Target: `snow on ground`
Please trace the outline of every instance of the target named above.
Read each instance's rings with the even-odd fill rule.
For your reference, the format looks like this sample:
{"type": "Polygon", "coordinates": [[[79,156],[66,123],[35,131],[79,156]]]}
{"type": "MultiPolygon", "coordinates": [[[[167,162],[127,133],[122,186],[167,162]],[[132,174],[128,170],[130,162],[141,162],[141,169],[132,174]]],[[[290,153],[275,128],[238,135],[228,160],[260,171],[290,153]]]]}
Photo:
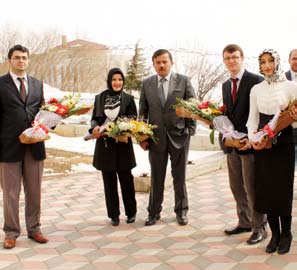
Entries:
{"type": "MultiPolygon", "coordinates": [[[[51,139],[45,141],[46,147],[56,149],[73,152],[79,153],[87,155],[93,155],[95,146],[95,140],[84,141],[82,137],[64,137],[56,135],[51,133],[50,135],[51,139]]],[[[146,173],[150,173],[150,167],[148,159],[148,151],[143,151],[138,144],[134,144],[134,150],[136,158],[137,167],[132,170],[133,174],[136,176],[146,173]]],[[[189,150],[189,160],[196,160],[203,157],[208,156],[214,153],[213,151],[193,151],[189,150]]],[[[78,164],[80,165],[73,166],[72,170],[79,172],[92,171],[96,171],[91,164],[78,164]]],[[[168,165],[170,167],[170,160],[168,165]]]]}
{"type": "MultiPolygon", "coordinates": [[[[84,141],[82,137],[63,137],[50,133],[51,139],[45,141],[46,147],[50,148],[79,153],[87,155],[93,155],[95,144],[95,140],[84,141]]],[[[150,169],[148,158],[148,152],[142,150],[138,144],[134,144],[134,150],[136,158],[137,167],[133,169],[133,174],[136,176],[145,173],[145,174],[149,173],[150,169]]],[[[65,92],[50,86],[44,83],[44,92],[45,100],[49,100],[49,99],[54,97],[59,99],[62,98],[65,94],[69,94],[71,92],[65,92]]],[[[89,125],[90,120],[91,116],[91,111],[87,114],[78,116],[72,116],[69,118],[61,120],[65,123],[78,124],[85,124],[89,125]]],[[[203,157],[210,155],[214,153],[213,151],[189,151],[189,160],[196,160],[203,157]]],[[[80,101],[82,104],[91,105],[93,104],[96,93],[80,93],[81,97],[80,101]]],[[[80,164],[72,167],[72,171],[94,171],[92,164],[80,164]]],[[[209,134],[209,127],[204,124],[197,124],[197,134],[209,134]]],[[[138,107],[138,102],[136,99],[136,104],[138,107]]],[[[170,166],[170,160],[169,162],[168,166],[170,166]]]]}

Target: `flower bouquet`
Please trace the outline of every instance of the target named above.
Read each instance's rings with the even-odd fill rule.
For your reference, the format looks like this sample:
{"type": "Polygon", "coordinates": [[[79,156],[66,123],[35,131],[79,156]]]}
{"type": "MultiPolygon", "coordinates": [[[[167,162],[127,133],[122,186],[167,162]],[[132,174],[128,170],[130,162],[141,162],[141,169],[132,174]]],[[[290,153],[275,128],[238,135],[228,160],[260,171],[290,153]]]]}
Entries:
{"type": "MultiPolygon", "coordinates": [[[[112,137],[117,141],[123,142],[127,143],[129,137],[134,137],[138,143],[145,140],[151,138],[156,144],[157,140],[154,135],[153,129],[154,129],[158,126],[154,125],[148,124],[143,121],[138,121],[133,119],[125,118],[120,118],[115,121],[106,121],[100,128],[100,133],[104,136],[112,137]]],[[[84,137],[84,140],[97,139],[93,135],[89,134],[84,137]]]]}
{"type": "Polygon", "coordinates": [[[82,105],[78,103],[80,95],[73,96],[70,94],[65,96],[59,100],[55,98],[50,99],[49,101],[42,105],[39,111],[35,117],[31,128],[26,129],[19,137],[20,141],[25,144],[30,144],[43,141],[49,139],[50,137],[48,134],[49,131],[54,132],[53,128],[63,119],[71,116],[72,115],[80,115],[86,113],[93,107],[91,106],[82,105]]]}
{"type": "Polygon", "coordinates": [[[105,132],[103,132],[106,136],[114,138],[117,141],[128,143],[128,138],[132,136],[133,132],[134,125],[132,125],[128,119],[122,119],[122,118],[115,121],[108,122],[105,126],[104,131],[105,132]]]}
{"type": "Polygon", "coordinates": [[[244,133],[239,132],[235,130],[234,131],[234,127],[232,123],[227,116],[220,116],[216,117],[213,121],[213,125],[216,130],[222,134],[222,142],[223,140],[225,146],[227,147],[231,147],[240,148],[244,146],[244,143],[240,143],[240,140],[244,138],[248,137],[248,135],[244,133]]]}
{"type": "Polygon", "coordinates": [[[295,121],[290,115],[290,111],[292,107],[293,106],[297,106],[297,101],[296,99],[292,101],[291,101],[288,106],[285,110],[282,110],[275,114],[273,118],[271,119],[269,123],[264,126],[263,129],[257,132],[252,135],[251,141],[257,143],[259,142],[263,144],[263,149],[271,149],[274,138],[276,142],[278,133],[282,130],[290,125],[295,121]]]}
{"type": "Polygon", "coordinates": [[[177,103],[174,106],[177,116],[195,119],[203,122],[211,126],[214,119],[216,117],[223,114],[225,110],[225,106],[219,106],[215,103],[208,101],[201,103],[197,100],[193,98],[188,99],[190,100],[185,100],[178,98],[176,99],[177,103]]]}
{"type": "Polygon", "coordinates": [[[155,125],[149,124],[143,121],[139,121],[133,120],[131,122],[135,127],[133,130],[133,136],[136,140],[138,143],[144,141],[148,139],[150,139],[155,143],[157,143],[157,139],[155,138],[153,130],[158,127],[155,125]]]}
{"type": "MultiPolygon", "coordinates": [[[[188,99],[190,100],[185,100],[178,98],[176,98],[177,103],[174,106],[177,116],[195,119],[203,122],[211,127],[213,127],[213,120],[218,116],[223,115],[226,109],[225,105],[221,106],[215,103],[208,101],[201,103],[197,100],[193,98],[188,99]]],[[[209,136],[210,136],[210,141],[213,145],[214,143],[214,129],[212,129],[212,130],[209,136]]]]}

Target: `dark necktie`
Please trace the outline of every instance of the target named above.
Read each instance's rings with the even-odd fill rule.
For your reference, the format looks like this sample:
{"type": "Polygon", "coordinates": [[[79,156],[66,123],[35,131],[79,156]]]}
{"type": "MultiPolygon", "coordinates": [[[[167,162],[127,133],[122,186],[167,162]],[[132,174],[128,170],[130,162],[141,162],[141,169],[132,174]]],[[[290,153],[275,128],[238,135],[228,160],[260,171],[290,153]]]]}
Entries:
{"type": "Polygon", "coordinates": [[[232,79],[234,78],[231,78],[232,84],[232,101],[234,105],[236,97],[237,93],[237,84],[238,78],[232,79]]]}
{"type": "Polygon", "coordinates": [[[22,100],[25,102],[26,100],[27,94],[26,96],[25,82],[24,84],[25,79],[20,77],[16,78],[20,81],[20,92],[22,100]]]}
{"type": "Polygon", "coordinates": [[[164,83],[166,79],[167,78],[161,78],[160,81],[159,91],[161,92],[161,102],[164,107],[164,105],[166,100],[164,87],[164,83]]]}

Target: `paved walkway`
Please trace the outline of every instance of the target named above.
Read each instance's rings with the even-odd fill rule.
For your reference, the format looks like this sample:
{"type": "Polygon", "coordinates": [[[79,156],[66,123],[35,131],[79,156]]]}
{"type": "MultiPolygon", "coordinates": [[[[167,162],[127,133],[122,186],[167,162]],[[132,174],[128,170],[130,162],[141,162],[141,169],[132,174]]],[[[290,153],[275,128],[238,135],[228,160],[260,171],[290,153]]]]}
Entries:
{"type": "MultiPolygon", "coordinates": [[[[297,270],[297,243],[293,240],[291,254],[281,256],[276,254],[270,255],[266,254],[264,250],[268,240],[261,244],[250,246],[245,243],[249,234],[228,237],[222,232],[225,228],[235,225],[237,221],[234,206],[234,202],[228,186],[227,169],[222,169],[192,178],[188,183],[188,191],[190,204],[189,219],[189,226],[177,226],[173,210],[173,196],[172,187],[167,188],[165,194],[164,208],[161,219],[155,226],[145,227],[144,222],[147,215],[146,208],[149,194],[137,193],[138,211],[136,224],[125,224],[125,217],[121,215],[121,225],[113,228],[106,217],[104,197],[102,181],[99,173],[94,173],[74,175],[44,181],[43,186],[42,209],[42,230],[50,239],[50,243],[42,245],[34,243],[26,237],[22,211],[20,215],[22,223],[23,233],[17,242],[17,247],[11,250],[5,250],[0,247],[0,269],[13,270],[21,269],[84,270],[116,270],[120,269],[143,270],[151,269],[166,270],[176,269],[183,270],[205,269],[210,270],[246,270],[250,269],[273,270],[279,269],[292,270],[297,270]]],[[[297,239],[296,230],[296,208],[294,208],[293,231],[295,239],[297,239]]],[[[0,211],[1,222],[3,215],[0,211]]],[[[23,206],[23,197],[20,205],[23,206]]],[[[4,237],[2,231],[0,237],[4,237]]]]}

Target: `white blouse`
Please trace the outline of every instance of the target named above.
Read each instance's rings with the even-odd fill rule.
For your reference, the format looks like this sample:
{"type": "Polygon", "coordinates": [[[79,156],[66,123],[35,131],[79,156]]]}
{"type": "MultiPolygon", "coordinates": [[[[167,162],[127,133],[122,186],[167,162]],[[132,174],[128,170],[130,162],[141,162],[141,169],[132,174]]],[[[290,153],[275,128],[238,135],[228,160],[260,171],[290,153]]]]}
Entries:
{"type": "MultiPolygon", "coordinates": [[[[270,115],[275,115],[279,111],[284,109],[288,106],[289,102],[297,98],[297,83],[291,81],[273,82],[269,84],[266,80],[252,87],[250,94],[250,108],[248,120],[246,125],[248,129],[248,133],[249,139],[252,134],[258,130],[259,118],[259,113],[270,115]]],[[[297,126],[296,121],[293,126],[297,126]]]]}

